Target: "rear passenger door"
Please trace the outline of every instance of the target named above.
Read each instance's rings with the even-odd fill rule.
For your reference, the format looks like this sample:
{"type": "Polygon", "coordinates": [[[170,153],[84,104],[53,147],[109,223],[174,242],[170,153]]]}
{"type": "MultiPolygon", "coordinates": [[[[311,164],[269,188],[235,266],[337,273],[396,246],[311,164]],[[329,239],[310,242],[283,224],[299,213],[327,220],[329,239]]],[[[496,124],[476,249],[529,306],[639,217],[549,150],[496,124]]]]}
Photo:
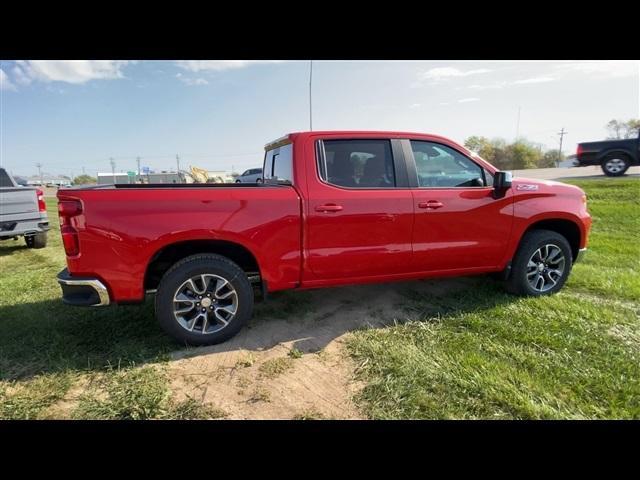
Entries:
{"type": "Polygon", "coordinates": [[[316,157],[315,165],[308,164],[307,175],[307,223],[305,245],[307,265],[316,279],[332,279],[359,278],[399,274],[409,271],[412,252],[411,242],[413,221],[413,204],[412,195],[407,183],[406,169],[399,140],[384,138],[353,138],[333,137],[329,135],[314,140],[313,150],[316,157]]]}

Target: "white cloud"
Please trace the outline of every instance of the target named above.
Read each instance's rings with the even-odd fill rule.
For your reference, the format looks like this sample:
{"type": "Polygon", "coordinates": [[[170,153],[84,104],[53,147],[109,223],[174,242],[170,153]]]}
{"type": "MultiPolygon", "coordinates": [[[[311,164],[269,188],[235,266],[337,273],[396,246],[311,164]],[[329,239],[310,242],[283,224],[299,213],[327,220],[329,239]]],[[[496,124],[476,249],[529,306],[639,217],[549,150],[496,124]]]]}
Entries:
{"type": "Polygon", "coordinates": [[[478,101],[481,99],[474,97],[469,97],[471,98],[466,98],[460,99],[459,98],[458,103],[465,103],[478,101]]]}
{"type": "Polygon", "coordinates": [[[183,69],[194,72],[205,71],[221,71],[241,68],[256,64],[275,63],[282,63],[278,60],[259,60],[255,61],[247,60],[183,60],[175,62],[177,66],[183,69]]]}
{"type": "Polygon", "coordinates": [[[16,81],[24,86],[34,81],[51,82],[55,81],[76,84],[82,84],[91,80],[102,79],[112,79],[123,78],[122,69],[130,62],[126,61],[96,60],[33,60],[29,61],[17,61],[12,73],[16,81]]]}
{"type": "Polygon", "coordinates": [[[181,81],[187,85],[191,86],[206,85],[209,83],[206,79],[200,78],[190,79],[192,78],[183,77],[185,78],[181,78],[181,81]]]}
{"type": "Polygon", "coordinates": [[[418,108],[422,105],[419,103],[414,103],[410,105],[409,108],[414,109],[418,108]]]}
{"type": "Polygon", "coordinates": [[[0,90],[8,90],[15,91],[16,89],[15,85],[11,82],[8,76],[4,71],[5,70],[0,69],[0,90]]]}
{"type": "Polygon", "coordinates": [[[513,82],[514,85],[524,84],[528,84],[543,83],[554,81],[555,79],[551,77],[547,76],[544,76],[540,77],[535,77],[519,80],[513,82]]]}
{"type": "Polygon", "coordinates": [[[616,61],[589,61],[562,63],[556,66],[557,70],[564,73],[577,73],[584,74],[601,78],[610,78],[640,75],[640,61],[634,60],[626,61],[628,60],[616,61]]]}
{"type": "Polygon", "coordinates": [[[478,84],[474,84],[467,87],[468,89],[475,90],[499,89],[506,87],[509,83],[505,81],[500,81],[502,82],[497,82],[489,84],[480,85],[478,84]]]}
{"type": "Polygon", "coordinates": [[[427,70],[419,76],[424,80],[433,80],[437,81],[452,77],[463,77],[492,72],[488,69],[478,69],[463,71],[457,68],[453,67],[438,67],[427,70]]]}

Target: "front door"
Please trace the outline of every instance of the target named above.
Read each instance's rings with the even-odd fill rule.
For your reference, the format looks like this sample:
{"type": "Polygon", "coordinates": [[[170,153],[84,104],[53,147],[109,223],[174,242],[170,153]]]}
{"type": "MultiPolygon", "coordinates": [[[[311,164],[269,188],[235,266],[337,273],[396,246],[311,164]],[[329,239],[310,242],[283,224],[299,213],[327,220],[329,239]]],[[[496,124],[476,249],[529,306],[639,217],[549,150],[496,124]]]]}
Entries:
{"type": "Polygon", "coordinates": [[[508,244],[513,220],[512,194],[510,190],[501,198],[495,198],[491,173],[467,156],[448,146],[433,142],[410,140],[410,147],[414,160],[409,165],[415,164],[415,173],[410,171],[410,180],[414,177],[415,186],[413,190],[415,218],[413,237],[413,263],[417,271],[443,271],[455,269],[484,269],[497,266],[503,258],[508,244]]]}

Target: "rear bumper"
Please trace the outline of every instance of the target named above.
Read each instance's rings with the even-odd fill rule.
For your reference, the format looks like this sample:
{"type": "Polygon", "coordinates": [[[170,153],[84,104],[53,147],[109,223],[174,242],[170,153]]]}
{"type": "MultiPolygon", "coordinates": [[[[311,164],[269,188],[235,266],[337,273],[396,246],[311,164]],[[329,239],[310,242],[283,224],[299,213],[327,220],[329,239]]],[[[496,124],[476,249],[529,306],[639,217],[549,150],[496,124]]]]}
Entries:
{"type": "Polygon", "coordinates": [[[26,235],[33,235],[37,233],[46,232],[51,229],[47,218],[41,219],[24,220],[8,221],[0,222],[0,237],[10,237],[26,235]]]}
{"type": "Polygon", "coordinates": [[[575,263],[582,261],[584,258],[585,253],[586,255],[587,249],[588,248],[580,248],[578,254],[574,262],[575,263]]]}
{"type": "Polygon", "coordinates": [[[57,279],[61,287],[63,295],[63,302],[70,305],[81,306],[105,306],[110,304],[110,300],[108,291],[105,285],[99,279],[84,277],[75,277],[71,276],[66,268],[57,275],[57,279]]]}

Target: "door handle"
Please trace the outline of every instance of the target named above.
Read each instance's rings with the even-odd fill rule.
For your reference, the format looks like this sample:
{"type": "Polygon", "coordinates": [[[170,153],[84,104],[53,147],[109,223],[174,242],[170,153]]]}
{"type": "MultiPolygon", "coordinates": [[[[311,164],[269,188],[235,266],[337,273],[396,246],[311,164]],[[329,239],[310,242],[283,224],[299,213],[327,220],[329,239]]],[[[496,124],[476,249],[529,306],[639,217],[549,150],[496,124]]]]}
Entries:
{"type": "Polygon", "coordinates": [[[323,205],[319,205],[315,207],[315,211],[320,212],[337,212],[342,210],[343,208],[342,206],[333,204],[327,204],[323,205]]]}
{"type": "Polygon", "coordinates": [[[419,208],[428,209],[436,209],[440,208],[444,206],[441,202],[434,200],[428,200],[430,201],[421,202],[417,203],[419,208]]]}

